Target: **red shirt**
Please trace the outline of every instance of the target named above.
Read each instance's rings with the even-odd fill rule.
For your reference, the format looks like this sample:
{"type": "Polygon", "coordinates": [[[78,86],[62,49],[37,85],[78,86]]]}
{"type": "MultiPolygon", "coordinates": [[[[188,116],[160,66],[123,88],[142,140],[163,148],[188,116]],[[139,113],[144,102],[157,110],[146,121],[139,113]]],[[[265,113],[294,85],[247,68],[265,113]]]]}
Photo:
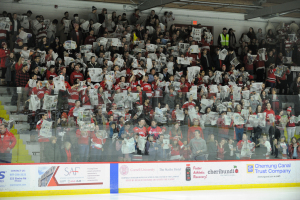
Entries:
{"type": "Polygon", "coordinates": [[[7,151],[7,148],[13,149],[16,143],[16,139],[14,135],[6,129],[6,132],[4,134],[0,134],[0,153],[9,153],[9,151],[7,151]]]}
{"type": "Polygon", "coordinates": [[[189,88],[192,86],[187,82],[183,83],[181,81],[180,86],[184,85],[183,86],[185,87],[181,87],[181,91],[184,93],[189,92],[189,88]]]}
{"type": "Polygon", "coordinates": [[[76,132],[76,136],[78,139],[78,144],[90,145],[89,144],[89,142],[91,138],[91,132],[87,131],[88,132],[84,135],[82,135],[80,130],[78,129],[76,132]]]}
{"type": "Polygon", "coordinates": [[[80,81],[84,81],[84,77],[82,73],[81,72],[77,72],[76,71],[72,72],[72,73],[70,77],[70,81],[71,85],[74,85],[76,79],[79,79],[80,81]]]}
{"type": "Polygon", "coordinates": [[[134,127],[133,129],[134,133],[139,133],[140,136],[145,137],[147,136],[147,134],[146,131],[147,133],[146,127],[141,127],[143,128],[139,127],[134,127]]]}

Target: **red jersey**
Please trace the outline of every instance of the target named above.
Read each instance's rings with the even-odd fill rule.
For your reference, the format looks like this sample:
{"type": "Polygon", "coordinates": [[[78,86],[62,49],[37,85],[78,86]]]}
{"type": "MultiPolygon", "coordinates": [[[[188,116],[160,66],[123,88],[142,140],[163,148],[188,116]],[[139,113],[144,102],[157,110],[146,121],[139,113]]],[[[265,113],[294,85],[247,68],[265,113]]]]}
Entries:
{"type": "Polygon", "coordinates": [[[146,127],[134,127],[133,129],[134,133],[139,133],[140,136],[144,137],[148,136],[147,135],[146,131],[147,133],[146,127]]]}

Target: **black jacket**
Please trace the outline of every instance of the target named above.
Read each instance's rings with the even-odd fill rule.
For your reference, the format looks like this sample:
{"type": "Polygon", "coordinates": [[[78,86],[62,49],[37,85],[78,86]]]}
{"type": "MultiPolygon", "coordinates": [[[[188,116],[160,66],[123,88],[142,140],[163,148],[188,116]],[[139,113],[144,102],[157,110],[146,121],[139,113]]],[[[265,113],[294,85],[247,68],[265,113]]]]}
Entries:
{"type": "Polygon", "coordinates": [[[202,53],[201,58],[201,64],[204,70],[206,71],[210,69],[212,69],[212,62],[211,58],[209,54],[207,54],[205,58],[202,53]]]}
{"type": "MultiPolygon", "coordinates": [[[[67,155],[64,147],[61,151],[61,155],[60,160],[62,162],[67,162],[67,155]]],[[[70,149],[71,155],[71,162],[75,162],[75,154],[72,148],[70,149]]]]}
{"type": "Polygon", "coordinates": [[[78,31],[79,35],[79,44],[77,40],[77,35],[75,30],[72,30],[70,34],[70,39],[74,41],[76,41],[77,47],[78,49],[83,43],[83,35],[81,31],[80,30],[78,31]]]}

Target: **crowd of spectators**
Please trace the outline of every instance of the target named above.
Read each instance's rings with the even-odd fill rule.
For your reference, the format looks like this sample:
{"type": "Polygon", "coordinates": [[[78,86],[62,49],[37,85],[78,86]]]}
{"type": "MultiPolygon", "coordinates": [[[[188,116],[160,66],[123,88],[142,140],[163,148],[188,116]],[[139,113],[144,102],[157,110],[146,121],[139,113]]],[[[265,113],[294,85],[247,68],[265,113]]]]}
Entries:
{"type": "MultiPolygon", "coordinates": [[[[174,23],[175,18],[172,12],[167,12],[160,18],[153,9],[142,25],[139,10],[136,10],[128,19],[125,13],[118,16],[114,11],[110,16],[104,7],[99,15],[95,6],[84,21],[77,13],[72,20],[67,11],[60,20],[49,21],[39,14],[33,19],[30,9],[26,14],[8,13],[3,10],[2,19],[9,18],[10,30],[0,30],[1,54],[2,84],[6,84],[8,93],[12,95],[11,105],[17,105],[17,114],[27,114],[32,129],[38,132],[41,162],[67,162],[153,160],[227,160],[256,158],[261,159],[268,159],[272,156],[284,159],[300,157],[299,141],[294,137],[298,120],[294,115],[299,114],[300,75],[293,81],[291,67],[300,62],[300,31],[294,32],[286,25],[276,32],[269,29],[266,35],[260,28],[256,32],[252,27],[237,40],[233,29],[224,28],[217,38],[210,37],[212,30],[200,24],[196,26],[176,27],[174,23]],[[56,96],[54,103],[55,109],[44,109],[44,104],[48,104],[50,96],[56,96]],[[52,122],[51,135],[40,131],[46,128],[45,122],[52,122]],[[94,74],[89,74],[92,69],[102,69],[96,82],[94,74]],[[75,48],[65,47],[68,40],[76,41],[75,48]],[[294,106],[285,108],[281,102],[293,101],[294,106]],[[64,82],[64,89],[56,89],[59,80],[64,82]],[[91,52],[84,51],[87,45],[93,45],[91,52]],[[28,20],[26,27],[21,26],[20,18],[24,21],[28,20]],[[295,95],[289,99],[280,94],[295,95]],[[96,23],[101,23],[99,30],[94,28],[96,23]],[[259,125],[254,123],[253,118],[259,119],[259,125]],[[201,38],[195,34],[200,28],[201,38]],[[88,28],[82,27],[88,21],[88,28]],[[224,58],[220,55],[226,49],[224,58]],[[290,38],[290,34],[294,34],[295,38],[290,38]],[[27,33],[27,38],[22,37],[27,33]]],[[[10,163],[10,151],[14,144],[13,135],[0,126],[1,137],[0,144],[0,158],[5,157],[10,163]],[[5,142],[6,135],[12,139],[5,142]]]]}

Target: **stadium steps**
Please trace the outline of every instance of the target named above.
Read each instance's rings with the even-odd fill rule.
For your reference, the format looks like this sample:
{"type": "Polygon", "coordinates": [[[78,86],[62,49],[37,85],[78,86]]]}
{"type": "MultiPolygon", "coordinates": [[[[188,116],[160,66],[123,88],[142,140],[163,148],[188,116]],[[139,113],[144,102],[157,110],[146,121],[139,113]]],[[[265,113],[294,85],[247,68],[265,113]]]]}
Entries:
{"type": "MultiPolygon", "coordinates": [[[[10,132],[13,133],[16,139],[16,144],[14,148],[12,150],[12,158],[11,162],[14,163],[34,163],[33,159],[32,161],[32,156],[30,156],[29,151],[26,147],[26,144],[24,144],[23,140],[27,141],[27,137],[22,139],[20,135],[19,133],[18,135],[18,130],[26,129],[29,125],[27,124],[16,124],[11,128],[10,132]]],[[[0,96],[0,117],[4,118],[5,120],[9,120],[10,118],[10,114],[9,116],[8,111],[16,111],[18,107],[14,106],[6,105],[2,105],[2,102],[7,103],[8,100],[12,97],[6,96],[0,96]]],[[[0,87],[0,93],[4,93],[6,92],[6,88],[0,87]]]]}

